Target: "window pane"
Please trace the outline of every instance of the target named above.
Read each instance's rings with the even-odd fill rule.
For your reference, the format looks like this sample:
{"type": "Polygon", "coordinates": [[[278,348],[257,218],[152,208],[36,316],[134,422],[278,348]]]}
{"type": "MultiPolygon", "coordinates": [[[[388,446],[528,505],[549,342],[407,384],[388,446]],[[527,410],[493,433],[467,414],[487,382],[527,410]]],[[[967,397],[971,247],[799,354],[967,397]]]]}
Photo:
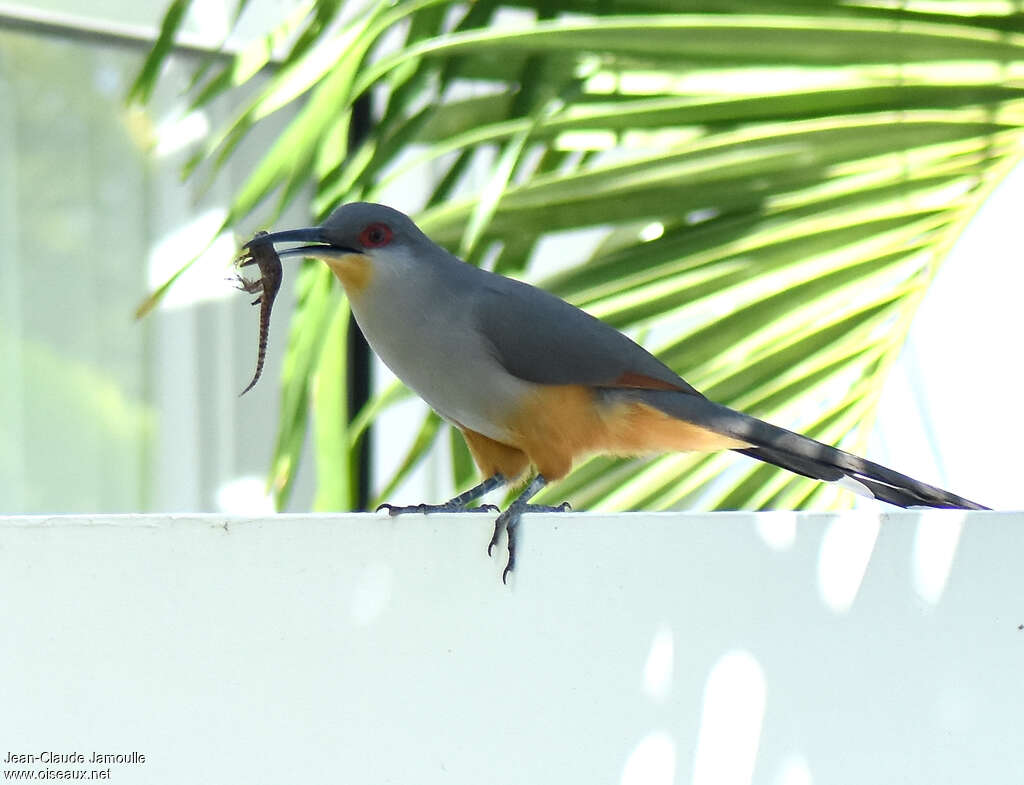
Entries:
{"type": "MultiPolygon", "coordinates": [[[[242,400],[236,397],[251,377],[256,355],[256,310],[224,281],[235,240],[223,237],[214,258],[197,265],[201,286],[176,291],[176,304],[137,322],[132,312],[154,282],[167,274],[149,271],[156,264],[171,272],[205,242],[216,227],[232,182],[236,183],[264,148],[265,134],[254,134],[225,175],[200,200],[182,184],[177,171],[189,148],[155,159],[146,153],[162,111],[174,105],[173,92],[156,101],[155,119],[124,109],[123,96],[145,53],[10,32],[0,34],[0,308],[0,512],[16,513],[214,510],[222,487],[243,475],[263,476],[269,461],[277,410],[277,383],[291,301],[288,279],[275,312],[268,363],[260,384],[242,400]]],[[[187,123],[164,135],[163,149],[190,132],[187,123]]],[[[293,504],[308,506],[309,489],[301,482],[293,504]]],[[[187,74],[173,67],[166,85],[183,85],[187,74]]],[[[284,219],[298,225],[309,218],[300,208],[284,219]]],[[[213,127],[231,108],[223,105],[207,123],[213,127]]]]}

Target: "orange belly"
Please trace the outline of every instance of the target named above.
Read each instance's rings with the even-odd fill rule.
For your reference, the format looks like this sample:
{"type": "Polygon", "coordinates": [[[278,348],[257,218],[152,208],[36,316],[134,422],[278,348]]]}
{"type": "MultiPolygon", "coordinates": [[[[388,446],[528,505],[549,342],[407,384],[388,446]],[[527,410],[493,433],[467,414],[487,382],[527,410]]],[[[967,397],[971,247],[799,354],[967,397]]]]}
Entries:
{"type": "Polygon", "coordinates": [[[509,479],[520,477],[531,465],[549,481],[557,480],[569,473],[576,461],[594,454],[633,455],[673,451],[705,451],[748,447],[745,443],[670,416],[653,407],[634,401],[609,403],[599,399],[591,389],[580,385],[551,385],[538,387],[510,417],[505,424],[509,437],[501,443],[464,428],[462,432],[476,463],[485,477],[499,472],[509,479]]]}

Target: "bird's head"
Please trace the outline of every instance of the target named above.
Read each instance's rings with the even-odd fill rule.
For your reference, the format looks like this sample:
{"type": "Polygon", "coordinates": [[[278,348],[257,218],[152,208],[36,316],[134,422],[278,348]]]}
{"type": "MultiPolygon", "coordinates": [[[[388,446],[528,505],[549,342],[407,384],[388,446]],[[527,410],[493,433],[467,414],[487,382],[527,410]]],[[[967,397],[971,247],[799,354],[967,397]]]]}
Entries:
{"type": "Polygon", "coordinates": [[[246,248],[258,245],[296,242],[305,244],[300,246],[277,251],[280,257],[303,257],[320,259],[329,266],[351,295],[363,290],[382,266],[394,267],[397,263],[416,259],[419,254],[414,253],[416,246],[430,242],[409,217],[390,207],[372,203],[354,202],[337,207],[320,226],[274,232],[256,237],[245,244],[246,248]]]}

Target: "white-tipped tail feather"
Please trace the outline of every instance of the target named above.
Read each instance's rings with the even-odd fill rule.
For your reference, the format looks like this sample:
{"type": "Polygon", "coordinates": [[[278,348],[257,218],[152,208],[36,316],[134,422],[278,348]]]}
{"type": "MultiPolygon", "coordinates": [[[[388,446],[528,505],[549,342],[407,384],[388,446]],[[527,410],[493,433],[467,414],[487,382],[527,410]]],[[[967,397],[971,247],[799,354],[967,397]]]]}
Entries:
{"type": "Polygon", "coordinates": [[[639,400],[674,417],[752,445],[735,451],[808,477],[840,485],[859,494],[905,508],[918,507],[984,510],[988,508],[945,490],[927,484],[878,464],[716,403],[701,396],[684,392],[638,389],[606,389],[603,394],[620,398],[639,400]]]}

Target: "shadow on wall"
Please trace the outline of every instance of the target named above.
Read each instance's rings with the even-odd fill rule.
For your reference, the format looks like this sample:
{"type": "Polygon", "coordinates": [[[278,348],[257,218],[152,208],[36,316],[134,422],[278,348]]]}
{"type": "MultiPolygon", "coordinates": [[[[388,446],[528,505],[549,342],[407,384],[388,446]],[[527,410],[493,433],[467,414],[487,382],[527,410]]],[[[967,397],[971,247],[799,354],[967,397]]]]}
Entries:
{"type": "MultiPolygon", "coordinates": [[[[665,728],[654,729],[633,746],[622,769],[621,785],[669,785],[674,782],[691,782],[695,785],[745,785],[756,782],[795,785],[846,780],[838,763],[847,755],[821,752],[811,740],[814,732],[825,731],[824,747],[844,746],[861,734],[852,726],[845,735],[830,721],[839,713],[854,727],[878,709],[878,704],[858,710],[856,702],[846,701],[819,705],[820,727],[811,713],[803,718],[803,729],[785,750],[769,743],[759,763],[759,749],[764,739],[776,741],[786,733],[766,725],[766,702],[784,704],[802,691],[800,683],[785,685],[791,678],[830,681],[850,671],[849,654],[826,658],[802,672],[778,650],[769,659],[781,658],[783,669],[767,671],[752,648],[723,651],[706,671],[699,711],[699,724],[690,754],[690,778],[684,777],[686,759],[680,760],[676,734],[665,728]]],[[[762,543],[780,555],[804,553],[801,563],[810,568],[807,557],[817,550],[816,591],[807,594],[819,608],[821,627],[838,631],[850,624],[872,624],[871,611],[854,609],[870,568],[885,516],[856,513],[830,519],[818,537],[797,540],[797,513],[781,512],[758,515],[755,526],[762,543]]],[[[888,647],[882,626],[895,608],[903,605],[908,613],[899,626],[942,627],[942,601],[951,576],[967,514],[963,511],[921,512],[910,548],[900,547],[903,569],[876,568],[870,577],[872,596],[891,600],[876,634],[866,631],[858,646],[871,645],[877,657],[888,647]]],[[[904,667],[918,672],[914,681],[922,681],[922,672],[935,671],[923,680],[927,692],[893,715],[899,722],[933,722],[931,742],[937,745],[950,733],[964,733],[981,718],[975,716],[983,688],[966,686],[959,675],[951,679],[959,653],[955,644],[944,651],[946,660],[909,662],[904,667]]],[[[676,636],[671,625],[663,623],[654,633],[642,674],[642,692],[657,706],[672,701],[675,662],[689,658],[676,650],[676,636]]],[[[815,633],[819,625],[811,623],[802,635],[776,641],[795,650],[829,645],[815,633]]],[[[853,680],[837,682],[829,692],[856,686],[863,680],[876,686],[862,685],[864,698],[875,694],[878,686],[866,671],[853,680]]],[[[898,646],[883,681],[895,682],[890,701],[903,683],[898,646]]],[[[796,705],[770,706],[769,720],[788,716],[792,732],[796,705]]],[[[856,755],[870,764],[872,753],[863,747],[856,755]]],[[[779,607],[777,613],[804,616],[794,608],[779,607]]],[[[681,635],[683,648],[693,636],[681,635]]],[[[947,612],[956,613],[957,598],[947,612]]],[[[1008,626],[998,631],[1006,640],[1008,626]]],[[[804,579],[812,577],[810,569],[804,569],[804,579]]]]}

